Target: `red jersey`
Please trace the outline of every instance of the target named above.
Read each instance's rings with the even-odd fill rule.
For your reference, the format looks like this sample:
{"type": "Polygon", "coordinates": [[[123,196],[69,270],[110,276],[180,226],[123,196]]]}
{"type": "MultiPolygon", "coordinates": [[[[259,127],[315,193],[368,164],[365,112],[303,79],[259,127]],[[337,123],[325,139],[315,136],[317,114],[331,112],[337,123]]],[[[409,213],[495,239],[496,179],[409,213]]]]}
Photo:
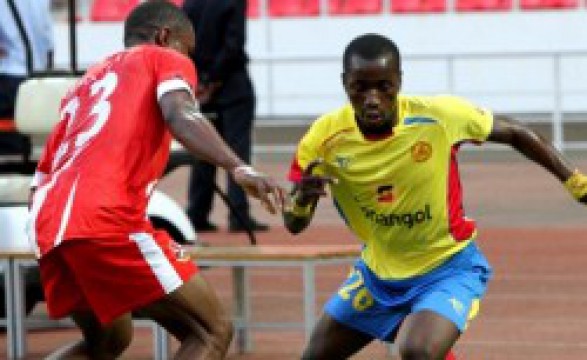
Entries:
{"type": "Polygon", "coordinates": [[[150,228],[146,213],[147,203],[156,182],[161,175],[168,160],[171,137],[159,108],[158,99],[166,92],[183,88],[191,92],[196,86],[195,69],[190,59],[173,50],[152,45],[142,45],[114,54],[98,65],[91,68],[61,102],[61,118],[50,137],[38,166],[35,182],[37,187],[32,205],[28,236],[40,257],[62,242],[83,238],[99,238],[144,231],[150,228]]]}

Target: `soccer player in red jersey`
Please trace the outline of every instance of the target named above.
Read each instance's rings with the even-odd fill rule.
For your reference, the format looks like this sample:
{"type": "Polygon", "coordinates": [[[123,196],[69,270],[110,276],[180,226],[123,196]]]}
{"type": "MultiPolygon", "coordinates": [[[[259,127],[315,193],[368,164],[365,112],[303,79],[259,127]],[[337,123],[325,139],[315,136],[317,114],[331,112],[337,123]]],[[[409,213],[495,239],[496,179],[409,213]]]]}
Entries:
{"type": "Polygon", "coordinates": [[[232,336],[230,321],[212,290],[199,274],[195,263],[177,256],[172,239],[164,232],[155,231],[146,217],[147,202],[168,160],[171,138],[175,138],[196,156],[223,168],[251,195],[260,199],[268,210],[274,213],[283,201],[283,193],[274,181],[245,164],[228,148],[208,121],[199,113],[193,92],[196,87],[196,72],[188,55],[196,45],[192,25],[180,9],[164,1],[149,1],[138,6],[125,20],[124,39],[126,50],[116,53],[89,69],[62,101],[60,120],[50,137],[40,161],[33,185],[29,236],[38,256],[49,314],[54,317],[71,316],[83,333],[83,340],[55,352],[55,357],[115,358],[124,352],[132,339],[131,311],[152,318],[164,327],[182,343],[175,358],[219,359],[224,357],[232,336]]]}

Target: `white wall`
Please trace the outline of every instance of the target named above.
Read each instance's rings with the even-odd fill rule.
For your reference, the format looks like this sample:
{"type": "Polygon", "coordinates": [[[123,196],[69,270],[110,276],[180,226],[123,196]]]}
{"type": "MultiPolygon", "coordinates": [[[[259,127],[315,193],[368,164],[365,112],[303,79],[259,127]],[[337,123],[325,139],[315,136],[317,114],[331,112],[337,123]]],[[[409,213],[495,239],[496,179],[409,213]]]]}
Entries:
{"type": "MultiPolygon", "coordinates": [[[[340,84],[341,56],[345,45],[355,36],[367,32],[378,32],[389,36],[397,42],[404,55],[404,91],[409,93],[428,94],[449,92],[465,96],[497,111],[520,112],[549,112],[558,107],[564,111],[587,112],[587,9],[569,11],[543,12],[452,13],[425,15],[390,15],[334,18],[322,17],[307,19],[261,19],[249,21],[248,47],[252,60],[251,69],[258,95],[258,114],[262,117],[292,116],[299,117],[314,116],[337,106],[345,100],[340,84]]],[[[80,65],[86,66],[115,51],[122,48],[122,24],[96,24],[81,22],[79,26],[78,44],[80,65]]],[[[66,24],[58,24],[56,28],[57,45],[56,62],[63,65],[68,63],[68,45],[66,24]]]]}

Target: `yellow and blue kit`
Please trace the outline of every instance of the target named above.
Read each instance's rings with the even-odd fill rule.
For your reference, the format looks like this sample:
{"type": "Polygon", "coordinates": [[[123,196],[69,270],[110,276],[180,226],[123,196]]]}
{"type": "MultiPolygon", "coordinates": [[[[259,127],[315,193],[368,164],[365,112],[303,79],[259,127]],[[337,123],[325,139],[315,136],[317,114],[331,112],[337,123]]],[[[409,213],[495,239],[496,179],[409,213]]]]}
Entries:
{"type": "MultiPolygon", "coordinates": [[[[486,140],[493,126],[493,114],[489,111],[475,106],[460,98],[452,96],[438,96],[428,97],[399,95],[397,103],[398,121],[390,136],[375,138],[365,137],[357,126],[354,110],[350,104],[324,115],[314,122],[299,144],[288,178],[293,181],[299,180],[302,171],[313,159],[324,159],[315,172],[339,179],[330,189],[337,208],[351,230],[364,244],[361,258],[355,266],[372,297],[390,306],[396,306],[395,300],[388,298],[389,293],[396,293],[392,286],[397,283],[400,288],[419,288],[423,284],[443,282],[453,271],[444,271],[458,255],[475,258],[475,267],[482,266],[479,283],[469,297],[450,301],[458,301],[467,312],[473,301],[482,295],[491,271],[483,256],[472,242],[476,235],[475,222],[465,216],[462,204],[462,193],[456,156],[459,146],[465,142],[479,143],[486,140]],[[440,278],[432,274],[442,273],[440,278]]],[[[462,266],[454,268],[462,275],[462,266]]],[[[457,324],[461,330],[465,326],[457,324]]]]}

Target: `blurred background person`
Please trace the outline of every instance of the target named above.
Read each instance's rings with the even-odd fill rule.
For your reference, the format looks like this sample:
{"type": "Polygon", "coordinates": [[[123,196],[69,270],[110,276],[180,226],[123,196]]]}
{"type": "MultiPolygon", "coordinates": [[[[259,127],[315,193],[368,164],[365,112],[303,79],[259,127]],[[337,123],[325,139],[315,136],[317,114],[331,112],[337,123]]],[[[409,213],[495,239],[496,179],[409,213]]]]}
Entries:
{"type": "MultiPolygon", "coordinates": [[[[35,72],[42,72],[52,68],[53,43],[52,22],[50,7],[50,0],[8,0],[0,2],[0,155],[23,155],[26,161],[30,155],[31,147],[29,138],[17,132],[13,121],[16,97],[19,85],[35,72]]],[[[31,311],[36,303],[44,298],[37,266],[26,269],[25,273],[26,299],[26,309],[27,313],[31,311]]],[[[4,274],[0,275],[0,317],[4,318],[6,314],[4,274]]]]}
{"type": "MultiPolygon", "coordinates": [[[[199,83],[198,96],[201,106],[201,111],[206,114],[212,114],[213,124],[226,142],[238,156],[247,163],[251,163],[252,143],[252,134],[256,101],[254,90],[247,68],[249,59],[245,49],[246,35],[246,0],[186,0],[182,6],[196,31],[196,48],[192,57],[198,72],[199,83]]],[[[206,162],[199,162],[192,170],[189,182],[187,214],[197,231],[218,231],[218,226],[209,220],[213,204],[216,167],[206,162]]],[[[251,215],[248,201],[244,191],[228,176],[227,185],[227,196],[232,206],[228,218],[228,230],[234,232],[245,231],[249,229],[253,231],[266,231],[270,227],[255,220],[251,215]]]]}
{"type": "Polygon", "coordinates": [[[53,44],[52,21],[50,9],[50,0],[8,0],[0,2],[0,154],[20,154],[29,151],[30,143],[26,137],[16,132],[13,123],[15,100],[19,85],[34,72],[46,71],[52,67],[53,44]]]}

